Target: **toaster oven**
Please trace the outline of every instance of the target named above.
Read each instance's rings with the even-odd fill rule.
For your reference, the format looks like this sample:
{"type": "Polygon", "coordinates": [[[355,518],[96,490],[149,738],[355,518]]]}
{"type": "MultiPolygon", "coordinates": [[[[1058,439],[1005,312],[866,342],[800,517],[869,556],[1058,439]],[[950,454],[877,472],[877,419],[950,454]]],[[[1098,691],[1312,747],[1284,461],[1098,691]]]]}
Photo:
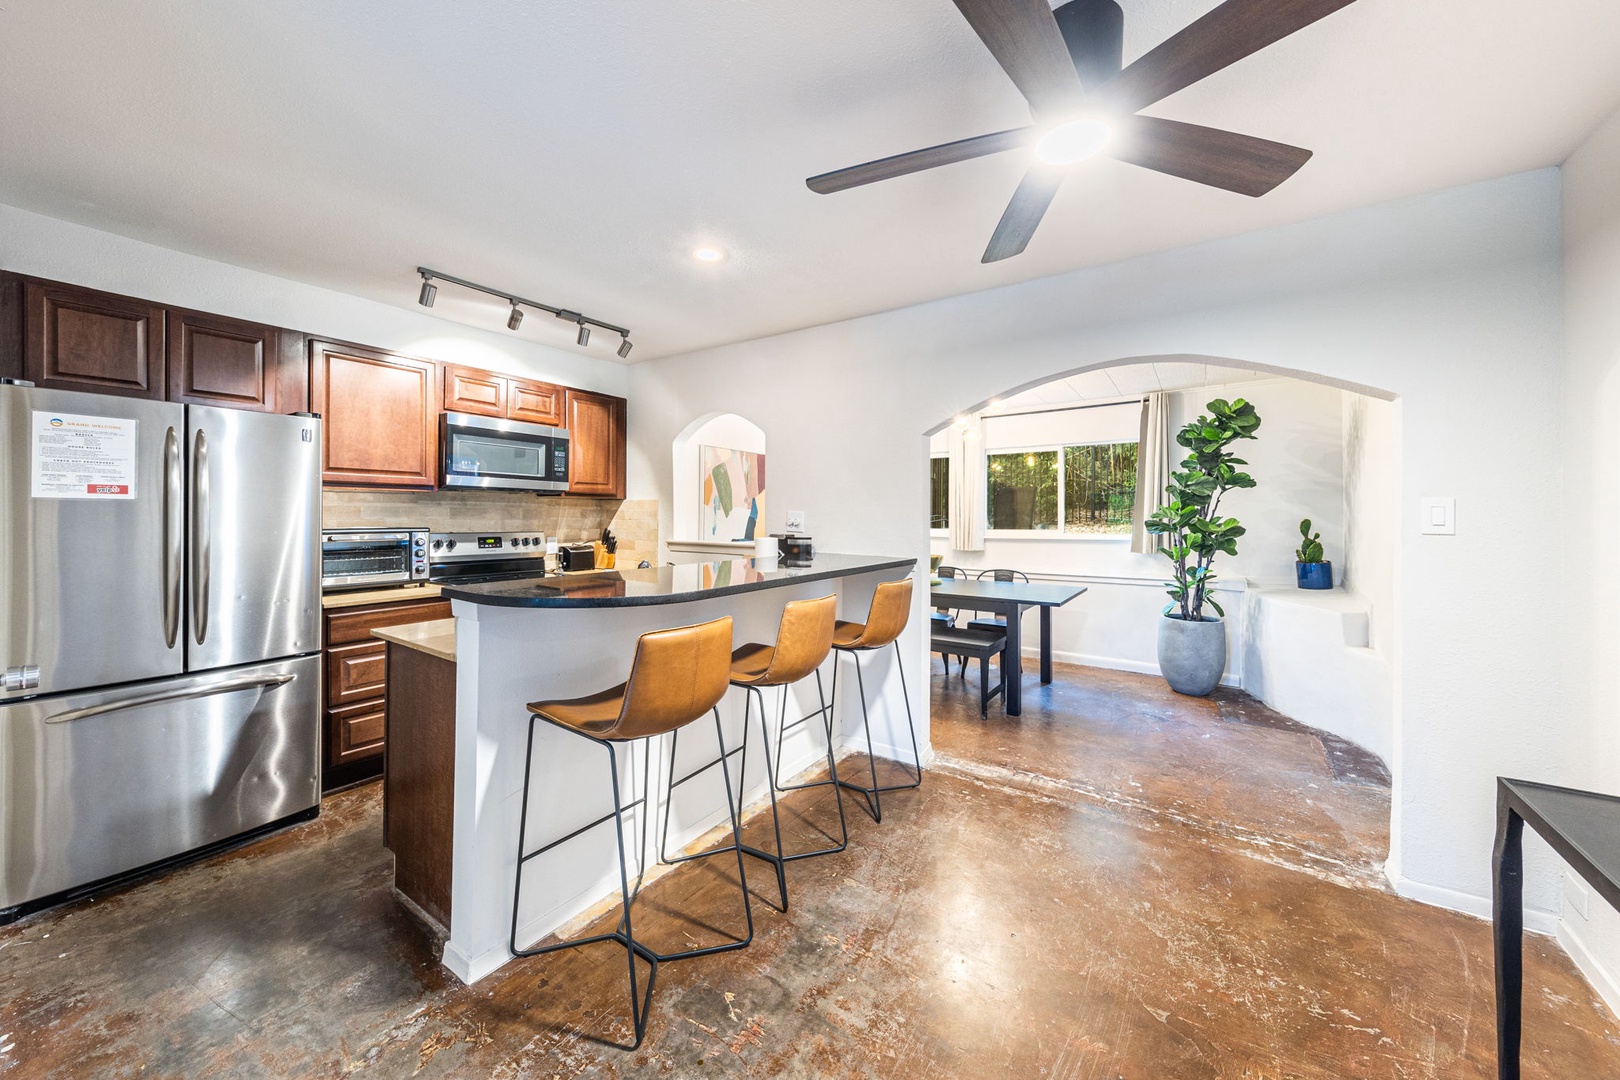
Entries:
{"type": "Polygon", "coordinates": [[[328,590],[407,584],[428,579],[428,530],[402,528],[374,529],[323,530],[321,556],[322,588],[328,590]]]}

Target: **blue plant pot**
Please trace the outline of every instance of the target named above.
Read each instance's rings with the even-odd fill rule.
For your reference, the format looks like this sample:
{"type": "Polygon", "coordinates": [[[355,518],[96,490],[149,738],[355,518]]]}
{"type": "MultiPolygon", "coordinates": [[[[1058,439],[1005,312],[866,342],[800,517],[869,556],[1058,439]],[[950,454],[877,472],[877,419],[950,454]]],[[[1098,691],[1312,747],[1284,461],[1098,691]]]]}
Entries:
{"type": "Polygon", "coordinates": [[[1333,589],[1333,578],[1332,563],[1328,561],[1314,563],[1296,562],[1298,587],[1302,589],[1329,590],[1333,589]]]}

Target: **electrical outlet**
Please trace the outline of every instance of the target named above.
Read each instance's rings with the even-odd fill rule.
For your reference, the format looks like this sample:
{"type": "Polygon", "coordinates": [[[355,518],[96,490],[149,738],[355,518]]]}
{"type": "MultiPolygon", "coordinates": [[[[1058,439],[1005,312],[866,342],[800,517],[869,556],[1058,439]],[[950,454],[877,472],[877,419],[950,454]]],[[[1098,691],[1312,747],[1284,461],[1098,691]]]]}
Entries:
{"type": "Polygon", "coordinates": [[[1563,877],[1563,890],[1566,903],[1583,919],[1589,919],[1589,902],[1590,894],[1583,882],[1574,875],[1566,871],[1563,877]]]}
{"type": "Polygon", "coordinates": [[[786,530],[791,532],[802,531],[805,527],[805,515],[803,511],[788,510],[785,515],[785,526],[786,530]]]}

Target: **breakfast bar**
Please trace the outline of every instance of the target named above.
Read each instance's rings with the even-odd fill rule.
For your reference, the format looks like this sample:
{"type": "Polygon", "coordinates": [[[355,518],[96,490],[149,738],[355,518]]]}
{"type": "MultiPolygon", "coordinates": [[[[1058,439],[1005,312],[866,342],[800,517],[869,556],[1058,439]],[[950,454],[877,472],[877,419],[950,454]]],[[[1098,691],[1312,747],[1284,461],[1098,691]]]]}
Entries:
{"type": "MultiPolygon", "coordinates": [[[[878,584],[910,575],[916,559],[819,553],[805,565],[738,559],[463,585],[443,589],[453,604],[454,621],[376,633],[390,643],[390,677],[417,681],[392,697],[390,738],[399,740],[388,769],[411,769],[411,753],[453,753],[448,852],[413,832],[445,827],[390,790],[386,829],[397,860],[396,887],[436,921],[449,916],[442,963],[464,982],[475,982],[511,960],[513,898],[528,732],[528,702],[581,695],[624,680],[641,633],[731,616],[736,644],[771,640],[786,602],[837,593],[840,618],[862,618],[878,584]],[[449,881],[441,899],[414,874],[419,858],[449,866],[449,881]],[[454,731],[440,719],[437,744],[427,691],[448,703],[453,685],[454,731]],[[412,676],[413,659],[446,661],[454,656],[453,672],[412,676]],[[418,707],[403,706],[407,693],[416,695],[418,707]]],[[[528,865],[516,913],[519,946],[541,939],[619,891],[613,829],[598,829],[528,865]]],[[[579,741],[541,724],[534,741],[528,817],[531,836],[565,836],[606,813],[604,760],[579,741]]],[[[683,786],[667,804],[671,851],[727,821],[726,797],[718,769],[683,786]]],[[[890,653],[867,668],[866,687],[877,754],[896,757],[908,738],[900,678],[890,653]]],[[[625,837],[650,839],[633,864],[652,868],[666,807],[660,781],[669,768],[666,742],[655,740],[649,757],[628,755],[624,780],[640,788],[643,768],[652,770],[654,796],[649,806],[627,813],[625,837]]],[[[822,759],[821,735],[803,724],[784,743],[781,776],[789,777],[822,759]]],[[[682,771],[715,757],[715,738],[696,732],[679,742],[682,771]]],[[[729,694],[719,707],[728,747],[741,745],[743,705],[741,692],[729,694]]],[[[766,797],[763,755],[753,754],[742,782],[744,805],[766,797]]],[[[811,712],[816,703],[793,698],[788,711],[811,712]]]]}

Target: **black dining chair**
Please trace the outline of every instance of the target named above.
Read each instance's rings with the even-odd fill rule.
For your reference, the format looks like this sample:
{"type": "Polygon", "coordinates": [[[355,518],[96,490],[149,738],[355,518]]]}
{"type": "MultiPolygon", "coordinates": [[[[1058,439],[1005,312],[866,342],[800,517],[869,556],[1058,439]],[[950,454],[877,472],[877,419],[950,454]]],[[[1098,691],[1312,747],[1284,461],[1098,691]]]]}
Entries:
{"type": "MultiPolygon", "coordinates": [[[[951,608],[939,607],[930,614],[930,630],[955,627],[956,622],[956,614],[951,608]]],[[[969,574],[959,567],[941,565],[937,570],[937,576],[943,579],[959,579],[966,580],[969,574]]],[[[941,656],[945,666],[945,674],[949,677],[949,654],[941,652],[941,656]]],[[[959,656],[964,679],[967,656],[959,656]]]]}
{"type": "MultiPolygon", "coordinates": [[[[1027,574],[1016,570],[1000,568],[980,572],[977,576],[978,581],[990,578],[998,582],[1030,582],[1027,574]]],[[[971,620],[967,625],[967,629],[1001,631],[1006,630],[1006,621],[1001,615],[971,620]]]]}

